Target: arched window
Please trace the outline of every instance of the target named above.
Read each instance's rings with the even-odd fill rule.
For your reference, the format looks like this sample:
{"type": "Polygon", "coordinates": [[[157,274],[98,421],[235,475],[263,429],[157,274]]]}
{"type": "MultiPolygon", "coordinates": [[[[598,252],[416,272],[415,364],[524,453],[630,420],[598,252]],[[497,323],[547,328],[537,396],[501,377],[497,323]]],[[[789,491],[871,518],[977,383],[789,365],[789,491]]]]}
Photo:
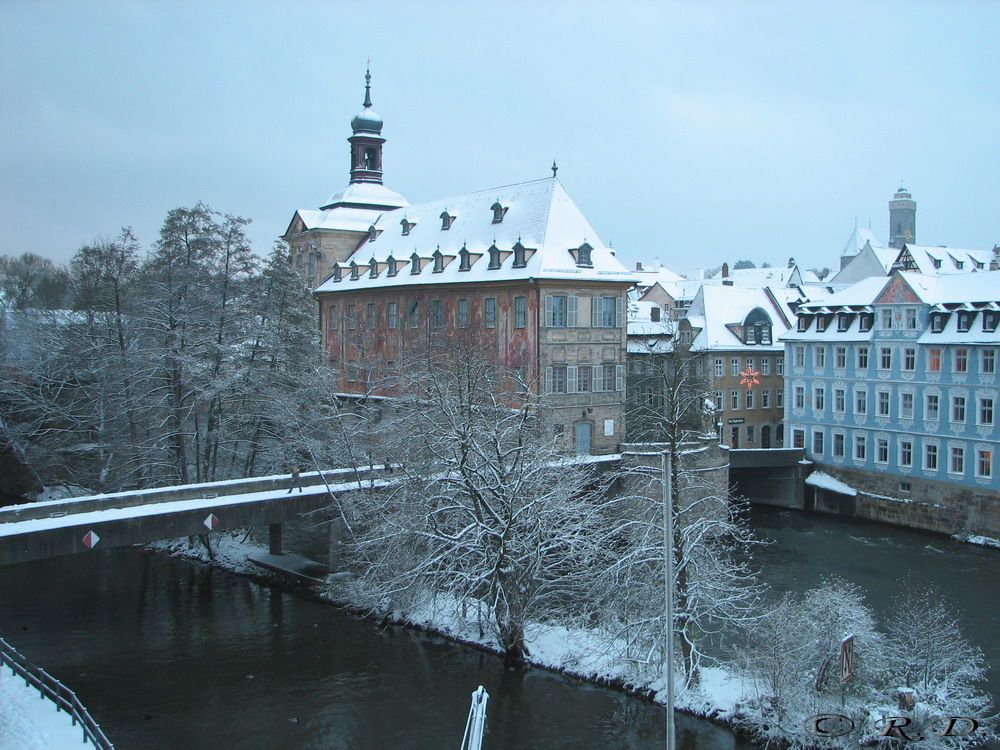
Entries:
{"type": "Polygon", "coordinates": [[[374,256],[370,260],[370,265],[369,278],[378,278],[378,263],[374,256]]]}
{"type": "Polygon", "coordinates": [[[332,268],[333,274],[333,281],[338,282],[342,280],[342,274],[343,270],[339,263],[334,263],[332,268]]]}
{"type": "Polygon", "coordinates": [[[459,251],[460,264],[459,271],[469,271],[471,268],[470,253],[464,244],[463,246],[459,251]]]}
{"type": "Polygon", "coordinates": [[[587,243],[585,243],[576,250],[576,265],[590,267],[592,266],[592,247],[587,243]]]}
{"type": "Polygon", "coordinates": [[[768,314],[761,308],[757,307],[749,313],[744,321],[744,343],[748,344],[769,345],[772,343],[772,321],[768,314]]]}
{"type": "Polygon", "coordinates": [[[501,223],[509,207],[502,206],[499,202],[495,202],[491,207],[493,214],[492,224],[501,223]]]}
{"type": "Polygon", "coordinates": [[[421,265],[420,258],[416,251],[410,256],[411,266],[411,275],[418,275],[421,271],[421,265]]]}
{"type": "Polygon", "coordinates": [[[443,272],[444,268],[444,257],[439,248],[435,250],[433,257],[433,273],[439,273],[443,272]]]}
{"type": "Polygon", "coordinates": [[[398,267],[396,259],[391,255],[387,259],[387,275],[391,277],[396,276],[398,272],[398,267]]]}
{"type": "Polygon", "coordinates": [[[352,261],[350,265],[350,269],[351,271],[350,276],[351,280],[357,280],[359,277],[359,268],[356,262],[352,261]]]}
{"type": "Polygon", "coordinates": [[[441,229],[444,231],[449,230],[453,222],[456,217],[452,215],[449,215],[447,211],[444,211],[440,216],[442,223],[441,229]]]}
{"type": "Polygon", "coordinates": [[[501,266],[500,252],[494,243],[488,250],[489,256],[489,262],[488,269],[492,270],[499,269],[501,266]]]}

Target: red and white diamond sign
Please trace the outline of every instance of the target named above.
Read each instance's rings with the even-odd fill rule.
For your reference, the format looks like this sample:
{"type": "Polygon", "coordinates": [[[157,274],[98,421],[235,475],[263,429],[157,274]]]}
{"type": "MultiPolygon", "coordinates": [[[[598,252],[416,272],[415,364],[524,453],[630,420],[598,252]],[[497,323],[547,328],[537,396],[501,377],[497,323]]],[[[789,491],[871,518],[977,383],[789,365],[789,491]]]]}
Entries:
{"type": "Polygon", "coordinates": [[[82,539],[83,544],[89,548],[93,548],[97,545],[100,540],[99,535],[93,531],[89,531],[82,539]]]}
{"type": "Polygon", "coordinates": [[[220,526],[221,522],[220,519],[213,514],[209,514],[204,520],[203,523],[209,531],[213,531],[220,526]]]}

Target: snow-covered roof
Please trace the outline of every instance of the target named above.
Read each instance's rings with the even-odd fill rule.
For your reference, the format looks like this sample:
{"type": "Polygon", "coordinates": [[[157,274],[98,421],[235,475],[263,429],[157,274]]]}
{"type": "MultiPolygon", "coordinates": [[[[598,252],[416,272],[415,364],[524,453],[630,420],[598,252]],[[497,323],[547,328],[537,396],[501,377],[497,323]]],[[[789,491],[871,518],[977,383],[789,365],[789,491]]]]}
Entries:
{"type": "Polygon", "coordinates": [[[640,287],[651,287],[657,283],[663,284],[684,281],[684,277],[677,273],[660,265],[658,261],[654,261],[648,268],[644,266],[635,272],[640,287]]]}
{"type": "MultiPolygon", "coordinates": [[[[776,288],[786,286],[796,281],[795,276],[798,269],[794,267],[782,266],[784,267],[754,268],[749,268],[730,270],[728,278],[737,286],[748,288],[762,288],[767,287],[776,288]]],[[[723,282],[723,277],[717,276],[708,281],[718,284],[723,282]]]]}
{"type": "Polygon", "coordinates": [[[297,233],[314,229],[365,232],[378,217],[387,210],[409,205],[405,198],[379,183],[352,183],[332,195],[322,209],[299,209],[293,217],[285,234],[297,233]],[[301,219],[301,225],[297,229],[298,223],[295,218],[301,219]]]}
{"type": "Polygon", "coordinates": [[[677,323],[669,317],[668,311],[664,311],[656,303],[640,301],[630,301],[627,310],[627,336],[656,337],[673,337],[677,329],[677,323]],[[653,307],[661,310],[659,319],[654,321],[651,314],[653,307]]]}
{"type": "Polygon", "coordinates": [[[917,266],[917,271],[923,274],[936,276],[941,275],[964,274],[988,271],[990,262],[993,258],[993,250],[970,250],[942,247],[920,246],[907,244],[898,253],[899,259],[908,254],[913,263],[917,266]]]}
{"type": "Polygon", "coordinates": [[[841,256],[853,256],[858,254],[867,244],[874,248],[879,248],[881,245],[873,233],[868,229],[860,228],[856,226],[844,247],[841,256]]]}
{"type": "Polygon", "coordinates": [[[340,264],[342,280],[336,281],[336,273],[317,288],[316,293],[349,291],[396,286],[529,279],[562,279],[566,280],[635,283],[636,273],[627,271],[603,243],[556,178],[545,179],[499,187],[382,212],[372,224],[374,231],[340,264]],[[591,248],[591,265],[578,265],[573,253],[586,244],[591,248]],[[514,247],[519,243],[525,250],[523,267],[515,267],[514,247]],[[489,268],[491,245],[499,250],[499,268],[489,268]],[[469,268],[463,271],[459,254],[464,247],[469,255],[469,268]],[[436,252],[443,258],[443,268],[435,273],[432,260],[436,252]],[[420,261],[419,273],[414,273],[411,258],[415,252],[420,261]],[[389,259],[396,261],[397,274],[389,276],[389,259]],[[357,278],[352,278],[351,263],[357,264],[357,278]],[[376,262],[375,277],[371,276],[372,259],[376,262]]]}
{"type": "Polygon", "coordinates": [[[686,316],[693,329],[699,329],[692,342],[692,351],[704,351],[748,346],[729,326],[741,326],[751,311],[758,307],[764,310],[772,320],[772,345],[755,344],[750,348],[768,350],[781,350],[784,346],[776,339],[786,331],[792,318],[790,304],[799,298],[798,290],[788,289],[763,289],[743,288],[735,286],[704,285],[694,300],[686,316]]]}
{"type": "Polygon", "coordinates": [[[376,206],[384,209],[389,208],[405,207],[409,205],[408,201],[399,194],[387,188],[382,183],[366,182],[351,183],[346,187],[332,194],[325,204],[323,204],[324,208],[331,208],[346,204],[352,206],[376,206]]]}

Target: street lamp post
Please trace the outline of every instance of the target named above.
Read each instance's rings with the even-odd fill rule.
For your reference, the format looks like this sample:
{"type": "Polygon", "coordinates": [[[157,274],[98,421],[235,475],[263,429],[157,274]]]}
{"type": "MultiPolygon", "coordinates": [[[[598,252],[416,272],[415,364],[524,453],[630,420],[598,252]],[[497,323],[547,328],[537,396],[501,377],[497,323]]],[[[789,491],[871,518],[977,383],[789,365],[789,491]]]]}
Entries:
{"type": "Polygon", "coordinates": [[[666,711],[667,715],[666,736],[666,750],[674,750],[675,744],[674,719],[673,630],[673,512],[672,489],[672,451],[664,451],[661,456],[663,499],[663,535],[665,616],[665,663],[664,667],[666,687],[666,711]]]}

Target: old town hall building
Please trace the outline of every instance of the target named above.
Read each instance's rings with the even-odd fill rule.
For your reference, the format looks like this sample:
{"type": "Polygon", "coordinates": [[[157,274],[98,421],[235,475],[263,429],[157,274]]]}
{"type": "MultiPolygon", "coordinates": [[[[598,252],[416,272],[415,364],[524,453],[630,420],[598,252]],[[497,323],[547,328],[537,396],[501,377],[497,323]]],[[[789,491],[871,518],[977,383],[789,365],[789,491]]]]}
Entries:
{"type": "Polygon", "coordinates": [[[636,281],[602,242],[557,179],[555,165],[551,177],[413,205],[382,185],[382,119],[371,110],[370,88],[366,85],[364,110],[352,120],[350,183],[317,211],[297,210],[285,235],[294,265],[308,278],[318,301],[324,343],[344,394],[379,394],[382,372],[405,366],[408,353],[429,340],[461,339],[473,334],[504,370],[519,373],[535,389],[548,395],[553,430],[568,451],[601,454],[614,452],[624,437],[626,292],[636,281]]]}

